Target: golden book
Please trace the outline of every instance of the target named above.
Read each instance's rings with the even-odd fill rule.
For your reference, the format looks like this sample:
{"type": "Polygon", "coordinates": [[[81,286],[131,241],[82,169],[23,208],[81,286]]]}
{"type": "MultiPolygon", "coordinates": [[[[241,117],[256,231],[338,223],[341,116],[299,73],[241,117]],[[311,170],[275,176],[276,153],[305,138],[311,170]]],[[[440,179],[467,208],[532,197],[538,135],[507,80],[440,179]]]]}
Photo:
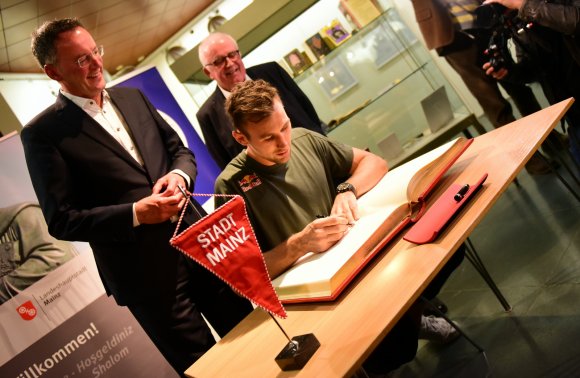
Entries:
{"type": "Polygon", "coordinates": [[[371,259],[408,225],[419,220],[425,211],[427,198],[442,177],[474,140],[459,138],[408,162],[390,171],[369,191],[359,198],[358,203],[361,217],[338,243],[325,252],[316,254],[310,253],[298,260],[292,267],[272,281],[278,296],[283,303],[292,303],[334,300],[371,259]]]}

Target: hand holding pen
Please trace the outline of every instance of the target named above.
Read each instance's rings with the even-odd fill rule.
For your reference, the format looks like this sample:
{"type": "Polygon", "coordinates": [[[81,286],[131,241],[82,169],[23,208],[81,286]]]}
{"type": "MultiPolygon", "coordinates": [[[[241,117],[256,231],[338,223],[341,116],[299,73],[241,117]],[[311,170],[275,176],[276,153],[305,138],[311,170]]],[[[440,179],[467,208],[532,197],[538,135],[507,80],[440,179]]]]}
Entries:
{"type": "Polygon", "coordinates": [[[304,242],[308,244],[307,249],[313,253],[324,252],[341,239],[342,239],[351,227],[347,217],[332,215],[325,217],[321,215],[319,219],[318,215],[317,218],[306,226],[302,233],[304,242]]]}
{"type": "Polygon", "coordinates": [[[349,224],[353,225],[360,217],[357,199],[352,193],[348,192],[336,197],[331,210],[331,215],[342,216],[347,218],[349,224]]]}

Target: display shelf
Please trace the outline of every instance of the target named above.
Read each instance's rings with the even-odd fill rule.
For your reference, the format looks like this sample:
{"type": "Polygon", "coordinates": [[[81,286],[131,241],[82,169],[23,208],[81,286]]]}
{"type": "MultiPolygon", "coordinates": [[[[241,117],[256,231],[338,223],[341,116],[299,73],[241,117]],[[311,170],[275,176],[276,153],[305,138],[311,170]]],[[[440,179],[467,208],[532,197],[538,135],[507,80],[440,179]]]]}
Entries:
{"type": "Polygon", "coordinates": [[[397,165],[420,152],[433,148],[446,141],[442,137],[450,138],[473,125],[479,133],[486,132],[458,96],[453,88],[434,63],[428,51],[402,21],[395,8],[388,8],[381,15],[364,27],[353,33],[350,38],[295,77],[296,82],[312,101],[321,119],[329,125],[328,136],[347,144],[376,153],[388,160],[391,166],[397,165]]]}

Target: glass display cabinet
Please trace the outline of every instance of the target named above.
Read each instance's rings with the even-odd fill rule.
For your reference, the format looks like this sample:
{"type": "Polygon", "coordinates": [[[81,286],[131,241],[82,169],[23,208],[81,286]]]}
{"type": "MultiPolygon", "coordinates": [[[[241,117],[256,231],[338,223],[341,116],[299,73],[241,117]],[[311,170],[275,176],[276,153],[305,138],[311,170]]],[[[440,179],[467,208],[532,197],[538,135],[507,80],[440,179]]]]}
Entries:
{"type": "Polygon", "coordinates": [[[328,133],[329,137],[359,148],[366,149],[387,159],[390,166],[396,166],[445,142],[455,135],[463,132],[471,136],[466,128],[473,125],[480,134],[486,131],[457,95],[455,91],[436,66],[427,50],[401,20],[395,8],[391,7],[365,26],[355,31],[333,49],[310,66],[294,76],[296,82],[312,101],[321,119],[329,125],[328,133]]]}

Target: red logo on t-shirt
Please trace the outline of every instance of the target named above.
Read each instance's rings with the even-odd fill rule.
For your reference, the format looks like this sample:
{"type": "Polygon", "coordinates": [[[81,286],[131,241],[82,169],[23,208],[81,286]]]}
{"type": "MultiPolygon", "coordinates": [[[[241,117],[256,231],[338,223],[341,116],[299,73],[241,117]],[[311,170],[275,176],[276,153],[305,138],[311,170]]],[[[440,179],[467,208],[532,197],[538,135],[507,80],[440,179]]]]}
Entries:
{"type": "Polygon", "coordinates": [[[37,311],[35,307],[31,301],[29,300],[17,308],[17,311],[22,318],[22,319],[26,320],[30,320],[34,319],[37,313],[37,311]]]}
{"type": "Polygon", "coordinates": [[[239,181],[240,188],[245,192],[261,184],[261,181],[259,177],[254,173],[252,174],[246,175],[240,180],[239,181]]]}

